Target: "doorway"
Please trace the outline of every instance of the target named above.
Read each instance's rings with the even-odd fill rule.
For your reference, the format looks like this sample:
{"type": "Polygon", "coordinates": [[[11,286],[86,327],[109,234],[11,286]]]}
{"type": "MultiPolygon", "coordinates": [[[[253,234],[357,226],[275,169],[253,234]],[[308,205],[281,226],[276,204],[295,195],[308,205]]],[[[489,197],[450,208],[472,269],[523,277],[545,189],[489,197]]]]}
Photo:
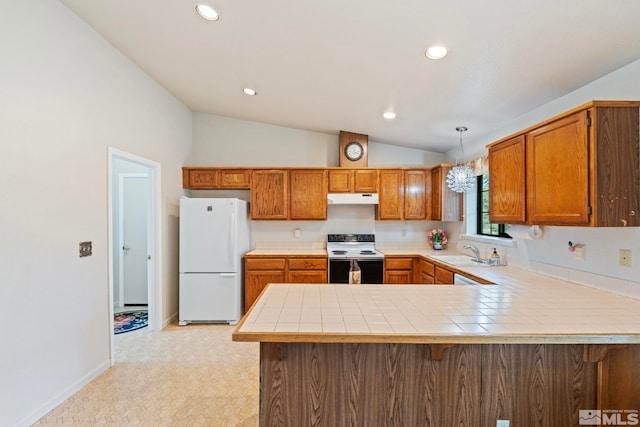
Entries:
{"type": "Polygon", "coordinates": [[[160,229],[160,165],[156,162],[109,147],[108,164],[109,199],[108,203],[109,221],[109,328],[112,366],[115,361],[114,347],[114,316],[115,306],[134,306],[147,305],[148,313],[148,331],[161,329],[161,307],[160,303],[162,299],[160,245],[161,238],[160,229]]]}

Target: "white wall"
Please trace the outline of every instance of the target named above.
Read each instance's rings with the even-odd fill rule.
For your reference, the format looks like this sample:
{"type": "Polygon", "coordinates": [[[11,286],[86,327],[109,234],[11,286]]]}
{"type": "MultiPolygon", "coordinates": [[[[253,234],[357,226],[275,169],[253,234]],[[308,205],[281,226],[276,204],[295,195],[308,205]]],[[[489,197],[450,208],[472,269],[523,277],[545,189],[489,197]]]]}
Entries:
{"type": "Polygon", "coordinates": [[[174,219],[181,190],[181,166],[189,160],[192,132],[192,113],[56,0],[3,1],[0,5],[0,50],[3,56],[0,71],[0,192],[0,237],[0,295],[3,323],[0,340],[0,426],[28,426],[109,366],[109,338],[111,334],[108,301],[107,152],[109,146],[156,161],[162,165],[162,217],[164,276],[164,318],[177,309],[177,241],[177,223],[174,219]],[[78,258],[78,242],[93,241],[93,257],[78,258]]]}
{"type": "MultiPolygon", "coordinates": [[[[518,240],[518,248],[503,248],[512,265],[520,265],[526,268],[545,270],[551,274],[586,284],[595,285],[623,294],[640,297],[640,227],[617,228],[557,227],[543,227],[545,234],[538,240],[518,240]],[[568,241],[586,245],[586,260],[574,260],[568,249],[568,241]],[[631,268],[618,266],[618,249],[629,249],[633,251],[631,268]]],[[[474,152],[470,159],[487,152],[485,146],[490,143],[592,100],[640,100],[640,61],[636,61],[538,109],[520,117],[496,130],[486,137],[465,145],[465,152],[474,152]]],[[[490,248],[491,244],[482,247],[490,248]]]]}

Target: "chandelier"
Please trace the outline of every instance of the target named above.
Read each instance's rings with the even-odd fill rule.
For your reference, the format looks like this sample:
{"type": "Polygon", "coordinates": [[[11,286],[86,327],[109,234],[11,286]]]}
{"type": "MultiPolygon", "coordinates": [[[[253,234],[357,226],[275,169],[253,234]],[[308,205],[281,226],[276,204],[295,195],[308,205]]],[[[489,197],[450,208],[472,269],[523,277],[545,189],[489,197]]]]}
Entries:
{"type": "Polygon", "coordinates": [[[459,133],[460,137],[458,151],[456,158],[456,165],[447,173],[446,180],[448,187],[453,191],[459,193],[464,193],[472,188],[476,179],[475,175],[471,168],[461,163],[464,156],[462,141],[462,133],[468,130],[467,127],[461,126],[455,128],[459,133]]]}

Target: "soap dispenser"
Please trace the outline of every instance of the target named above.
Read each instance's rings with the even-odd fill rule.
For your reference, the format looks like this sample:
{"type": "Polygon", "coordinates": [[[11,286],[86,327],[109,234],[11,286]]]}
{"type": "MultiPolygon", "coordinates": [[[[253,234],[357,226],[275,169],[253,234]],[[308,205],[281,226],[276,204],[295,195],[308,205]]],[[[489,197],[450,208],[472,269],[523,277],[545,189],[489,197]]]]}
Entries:
{"type": "Polygon", "coordinates": [[[500,266],[501,264],[500,256],[497,252],[496,248],[493,248],[493,252],[490,257],[489,261],[489,265],[494,266],[500,266]]]}

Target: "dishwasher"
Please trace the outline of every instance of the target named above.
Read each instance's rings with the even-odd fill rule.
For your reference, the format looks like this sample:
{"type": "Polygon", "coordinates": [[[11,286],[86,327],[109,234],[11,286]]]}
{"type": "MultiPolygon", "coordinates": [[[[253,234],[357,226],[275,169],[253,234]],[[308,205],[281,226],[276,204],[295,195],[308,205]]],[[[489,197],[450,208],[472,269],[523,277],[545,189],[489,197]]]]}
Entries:
{"type": "Polygon", "coordinates": [[[454,274],[454,285],[481,285],[483,284],[472,279],[459,274],[454,274]]]}

